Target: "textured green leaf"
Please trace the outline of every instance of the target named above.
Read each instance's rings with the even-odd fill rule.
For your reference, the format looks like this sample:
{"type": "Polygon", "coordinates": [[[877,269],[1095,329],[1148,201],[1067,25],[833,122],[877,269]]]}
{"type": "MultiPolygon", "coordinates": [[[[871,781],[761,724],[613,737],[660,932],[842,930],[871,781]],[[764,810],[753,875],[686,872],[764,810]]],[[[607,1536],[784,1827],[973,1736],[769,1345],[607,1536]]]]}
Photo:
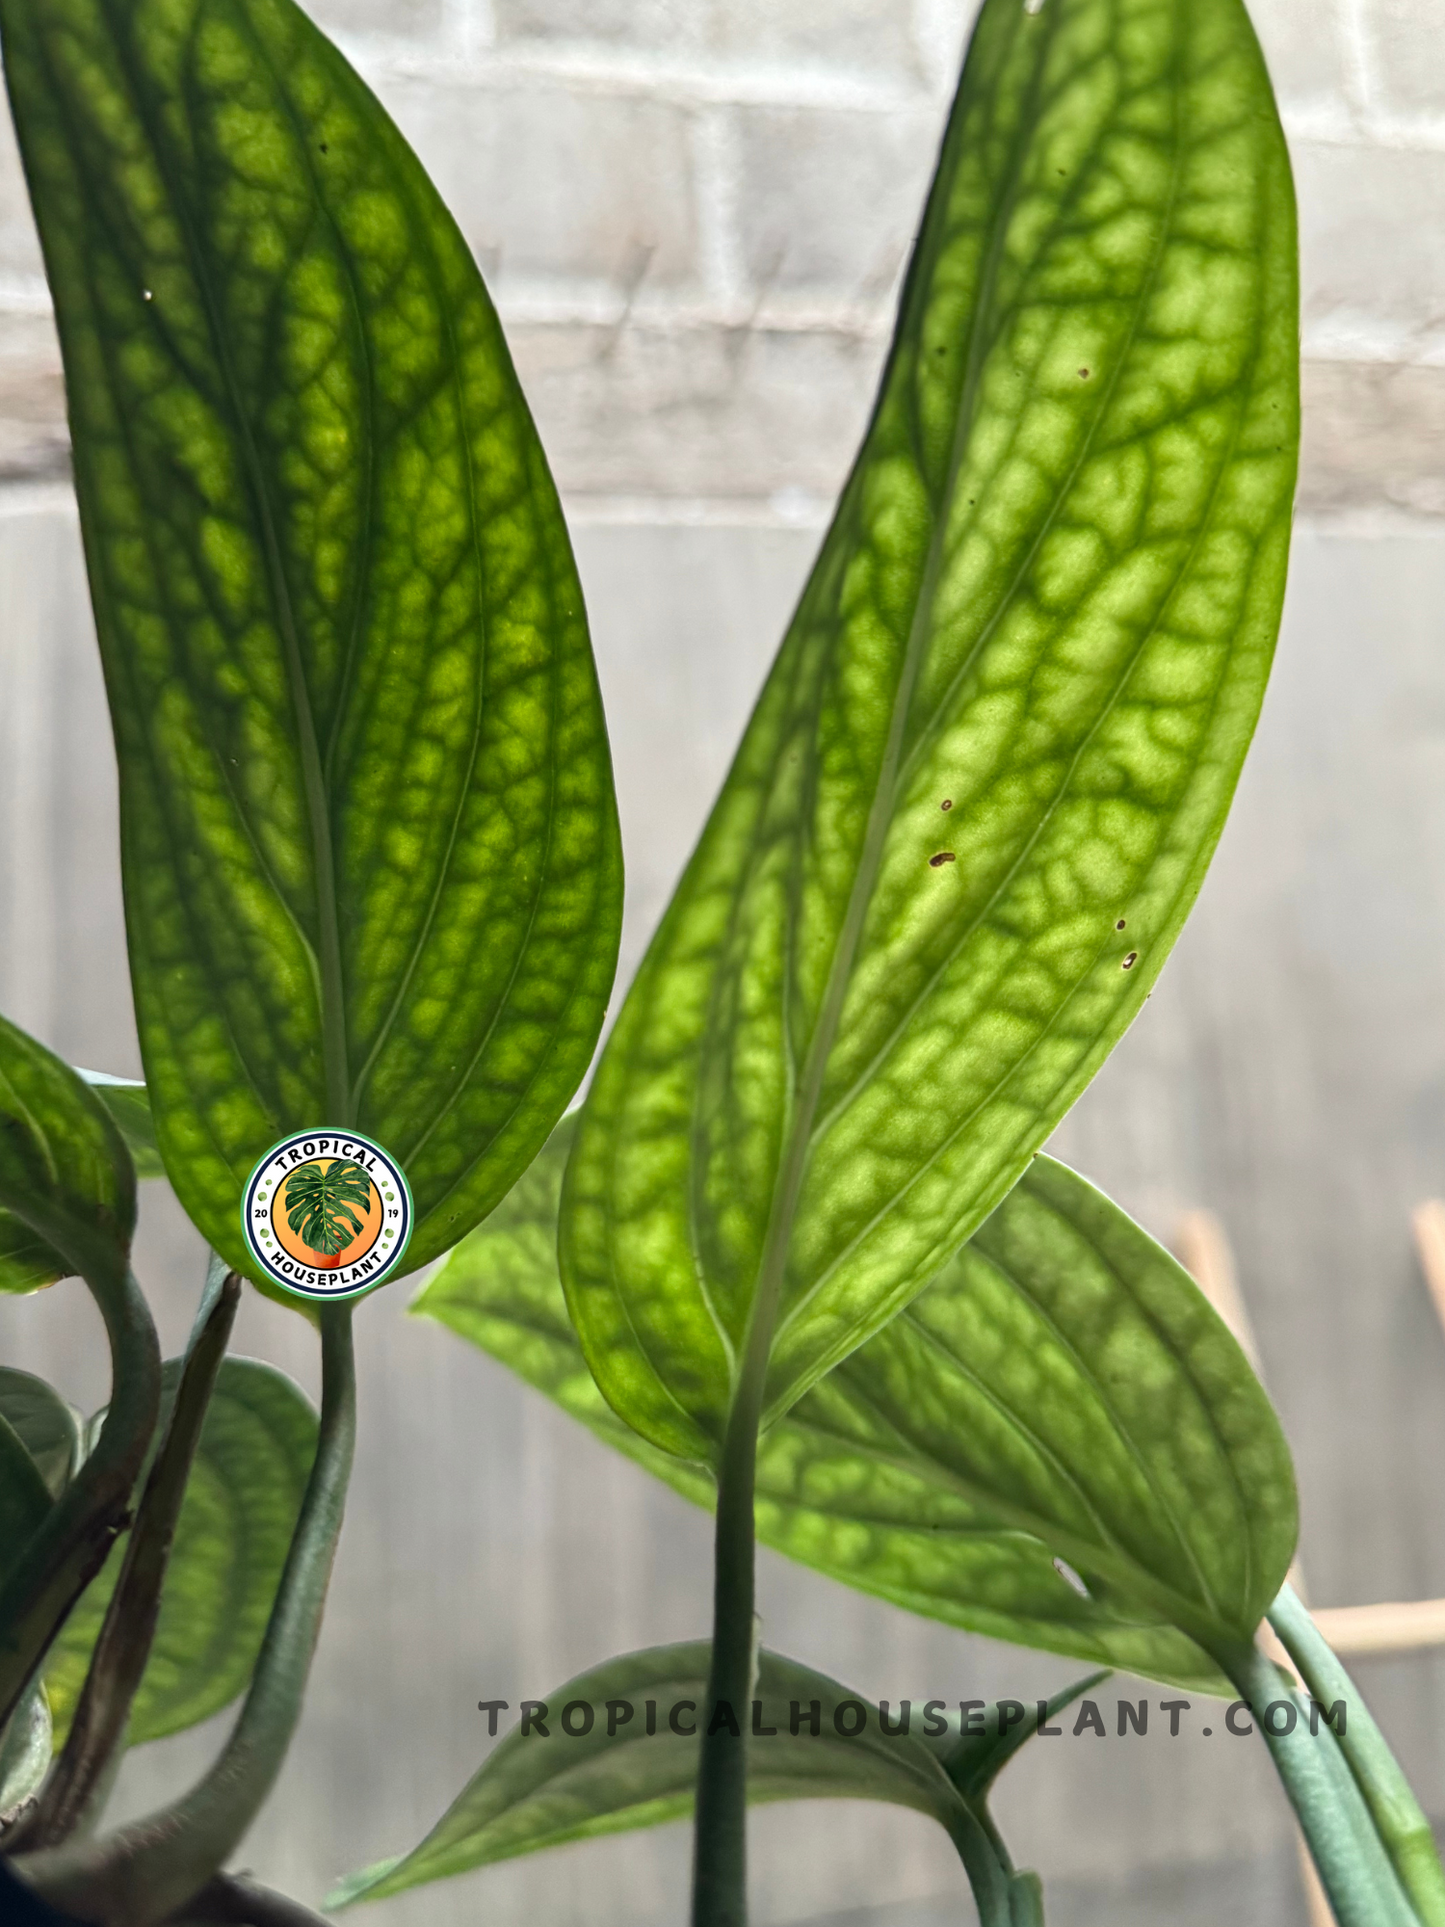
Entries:
{"type": "Polygon", "coordinates": [[[50,1510],[53,1500],[41,1473],[16,1432],[4,1416],[0,1416],[0,1578],[4,1577],[50,1510]]]}
{"type": "Polygon", "coordinates": [[[81,1417],[45,1380],[12,1368],[0,1367],[0,1416],[9,1424],[35,1465],[52,1498],[58,1497],[78,1466],[82,1453],[81,1417]]]}
{"type": "Polygon", "coordinates": [[[134,1169],[119,1132],[104,1107],[76,1074],[35,1041],[0,1017],[0,1291],[29,1291],[76,1272],[124,1275],[136,1211],[134,1169]]]}
{"type": "MultiPolygon", "coordinates": [[[[897,1321],[847,1360],[762,1436],[757,1467],[757,1527],[763,1541],[840,1580],[952,1625],[1204,1690],[1224,1693],[1227,1684],[1198,1638],[1249,1636],[1287,1568],[1297,1535],[1291,1459],[1273,1412],[1241,1352],[1185,1272],[1115,1205],[1066,1168],[1040,1156],[974,1239],[897,1321]],[[1054,1564],[1057,1557],[1089,1583],[1085,1594],[1054,1564]]],[[[555,1257],[556,1203],[575,1122],[568,1118],[507,1200],[459,1248],[417,1296],[415,1308],[473,1341],[695,1503],[713,1505],[713,1478],[645,1442],[611,1411],[593,1382],[568,1319],[555,1257]]]]}
{"type": "Polygon", "coordinates": [[[1196,895],[1224,820],[1264,691],[1283,595],[1297,450],[1298,320],[1294,203],[1287,157],[1266,72],[1242,0],[985,0],[903,294],[898,330],[866,442],[719,800],[614,1029],[585,1108],[563,1212],[562,1270],[585,1351],[610,1402],[654,1442],[687,1458],[715,1459],[747,1357],[770,1359],[761,1406],[774,1416],[918,1291],[1004,1195],[1140,1008],[1196,895]]]}
{"type": "Polygon", "coordinates": [[[138,1178],[145,1180],[163,1178],[166,1174],[157,1143],[148,1092],[143,1082],[115,1077],[105,1073],[77,1068],[77,1073],[96,1093],[120,1129],[133,1160],[138,1178]]]}
{"type": "MultiPolygon", "coordinates": [[[[514,1730],[496,1747],[438,1824],[412,1852],[353,1875],[328,1897],[328,1907],[387,1895],[546,1847],[673,1820],[692,1811],[698,1737],[670,1730],[673,1708],[681,1725],[694,1724],[706,1703],[709,1645],[696,1642],[627,1655],[581,1674],[548,1698],[547,1736],[514,1730]],[[562,1730],[561,1714],[575,1700],[595,1711],[590,1732],[575,1735],[562,1730]],[[636,1710],[609,1735],[608,1700],[623,1702],[636,1710]],[[653,1702],[655,1733],[648,1734],[648,1702],[653,1702]]],[[[749,1798],[755,1802],[836,1797],[878,1800],[922,1811],[953,1832],[966,1821],[965,1803],[941,1762],[957,1741],[957,1712],[934,1740],[924,1736],[921,1704],[911,1712],[908,1734],[883,1735],[876,1706],[870,1708],[851,1689],[801,1664],[765,1651],[759,1655],[756,1728],[749,1709],[735,1709],[740,1722],[757,1734],[748,1744],[749,1798]],[[866,1724],[856,1737],[840,1737],[833,1716],[846,1703],[862,1711],[866,1724]],[[818,1701],[820,1734],[812,1736],[807,1716],[812,1702],[818,1701]],[[792,1702],[800,1706],[799,1732],[790,1732],[792,1702]]],[[[843,1714],[845,1730],[857,1724],[858,1711],[843,1714]]],[[[890,1706],[889,1718],[898,1725],[901,1708],[890,1706]]],[[[574,1711],[570,1724],[580,1726],[585,1716],[574,1711]]]]}
{"type": "MultiPolygon", "coordinates": [[[[283,1373],[257,1360],[228,1356],[220,1367],[182,1505],[149,1662],[133,1706],[128,1741],[135,1745],[193,1726],[220,1710],[241,1692],[250,1678],[297,1516],[316,1445],[316,1418],[303,1394],[283,1373]]],[[[67,1732],[123,1555],[122,1542],[82,1598],[47,1659],[46,1676],[59,1745],[67,1732]]],[[[177,1360],[164,1368],[167,1411],[179,1376],[177,1360]]]]}
{"type": "Polygon", "coordinates": [[[407,1265],[422,1266],[484,1215],[542,1143],[589,1061],[613,980],[622,870],[605,730],[577,577],[554,489],[491,305],[459,232],[394,126],[350,67],[290,0],[3,0],[5,71],[59,325],[86,555],[117,741],[129,947],[146,1079],[168,1176],[210,1245],[245,1272],[237,1200],[254,1162],[285,1132],[330,1124],[368,1131],[405,1166],[417,1208],[407,1265]]]}
{"type": "Polygon", "coordinates": [[[43,1781],[52,1757],[52,1732],[49,1708],[43,1683],[37,1680],[27,1692],[0,1736],[0,1818],[10,1814],[34,1795],[43,1781]]]}

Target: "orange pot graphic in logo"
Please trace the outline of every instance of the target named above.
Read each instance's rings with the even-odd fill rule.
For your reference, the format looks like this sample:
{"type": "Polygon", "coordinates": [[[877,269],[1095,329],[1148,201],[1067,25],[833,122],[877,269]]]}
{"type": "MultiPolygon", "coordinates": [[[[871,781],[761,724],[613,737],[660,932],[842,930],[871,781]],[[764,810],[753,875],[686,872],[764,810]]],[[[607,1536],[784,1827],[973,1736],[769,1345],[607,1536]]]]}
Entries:
{"type": "Polygon", "coordinates": [[[379,1283],[402,1258],[410,1234],[412,1207],[409,1189],[398,1164],[382,1147],[359,1133],[299,1132],[271,1149],[254,1169],[242,1203],[242,1225],[250,1252],[272,1281],[305,1297],[345,1297],[379,1283]]]}
{"type": "Polygon", "coordinates": [[[303,1163],[292,1170],[282,1185],[281,1209],[292,1238],[281,1231],[281,1241],[292,1253],[319,1268],[335,1269],[369,1249],[380,1229],[379,1198],[365,1169],[347,1158],[303,1163]]]}

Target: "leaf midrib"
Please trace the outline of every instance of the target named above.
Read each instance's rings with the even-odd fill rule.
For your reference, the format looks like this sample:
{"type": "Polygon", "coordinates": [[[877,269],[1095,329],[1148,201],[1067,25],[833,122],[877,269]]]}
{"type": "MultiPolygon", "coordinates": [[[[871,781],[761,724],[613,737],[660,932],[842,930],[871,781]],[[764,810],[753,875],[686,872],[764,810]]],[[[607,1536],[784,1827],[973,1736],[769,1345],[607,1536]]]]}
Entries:
{"type": "MultiPolygon", "coordinates": [[[[927,620],[942,564],[943,522],[936,506],[923,572],[889,720],[889,730],[843,925],[832,957],[818,1024],[809,1046],[761,1260],[746,1333],[743,1374],[734,1399],[745,1399],[760,1418],[769,1357],[792,1226],[811,1150],[813,1126],[874,884],[881,864],[911,702],[930,632],[927,620]]],[[[1008,225],[1021,186],[1019,161],[1033,123],[1027,110],[1019,118],[1009,144],[1008,189],[995,206],[985,267],[971,322],[967,363],[942,500],[948,501],[972,425],[982,362],[982,334],[998,272],[1008,225]]],[[[1044,39],[1030,79],[1028,96],[1031,109],[1041,87],[1046,51],[1060,13],[1055,8],[1042,28],[1044,39]]]]}

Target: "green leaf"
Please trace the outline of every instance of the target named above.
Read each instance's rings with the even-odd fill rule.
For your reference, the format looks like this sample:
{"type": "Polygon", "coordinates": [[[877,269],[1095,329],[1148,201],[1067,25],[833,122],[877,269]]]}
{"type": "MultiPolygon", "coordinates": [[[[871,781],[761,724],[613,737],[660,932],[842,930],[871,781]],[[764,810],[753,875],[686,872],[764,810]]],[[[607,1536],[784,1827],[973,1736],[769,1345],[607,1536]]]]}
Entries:
{"type": "Polygon", "coordinates": [[[0,1819],[8,1816],[30,1799],[39,1789],[49,1768],[53,1750],[50,1711],[43,1683],[37,1679],[20,1702],[0,1737],[0,1819]]]}
{"type": "MultiPolygon", "coordinates": [[[[222,1362],[182,1504],[150,1659],[133,1706],[127,1742],[141,1744],[196,1724],[230,1704],[250,1679],[295,1523],[316,1446],[316,1416],[298,1387],[276,1368],[252,1359],[230,1356],[222,1362]]],[[[48,1656],[46,1676],[59,1745],[65,1738],[123,1555],[121,1543],[82,1598],[48,1656]]],[[[165,1366],[166,1410],[178,1380],[179,1360],[165,1366]]]]}
{"type": "MultiPolygon", "coordinates": [[[[673,1709],[680,1725],[694,1724],[706,1703],[709,1645],[697,1641],[628,1655],[583,1673],[548,1698],[547,1733],[513,1731],[496,1747],[438,1824],[413,1851],[353,1875],[328,1896],[328,1908],[373,1899],[544,1848],[675,1819],[691,1812],[698,1754],[697,1736],[672,1731],[673,1709]],[[560,1724],[566,1707],[579,1700],[594,1710],[590,1731],[573,1735],[560,1724]],[[615,1717],[606,1702],[620,1702],[615,1717]]],[[[764,1651],[758,1656],[757,1709],[735,1709],[741,1725],[754,1733],[748,1748],[749,1798],[754,1802],[835,1797],[880,1800],[929,1814],[953,1834],[971,1824],[970,1811],[940,1763],[940,1740],[924,1737],[922,1704],[911,1708],[909,1733],[884,1736],[877,1712],[847,1687],[791,1659],[764,1651]],[[841,1721],[846,1734],[862,1715],[865,1725],[853,1738],[840,1735],[834,1717],[845,1707],[841,1721]],[[817,1701],[820,1733],[812,1736],[808,1713],[817,1701]],[[790,1731],[792,1702],[800,1708],[797,1734],[790,1731]]],[[[952,1746],[956,1736],[935,1713],[943,1747],[952,1746]]],[[[898,1725],[902,1708],[891,1706],[888,1717],[898,1725]]],[[[569,1724],[578,1728],[586,1716],[573,1711],[569,1724]]]]}
{"type": "Polygon", "coordinates": [[[121,1137],[107,1112],[81,1079],[43,1046],[0,1017],[0,1290],[23,1293],[74,1273],[124,1275],[136,1213],[134,1169],[121,1137]]]}
{"type": "Polygon", "coordinates": [[[0,1367],[0,1416],[9,1424],[38,1470],[52,1498],[58,1497],[79,1465],[82,1454],[82,1422],[79,1414],[46,1382],[30,1374],[12,1368],[0,1367]]]}
{"type": "Polygon", "coordinates": [[[95,1092],[118,1126],[131,1154],[138,1179],[148,1180],[166,1177],[166,1171],[159,1152],[148,1093],[144,1083],[77,1067],[77,1073],[95,1092]]]}
{"type": "Polygon", "coordinates": [[[993,1730],[989,1730],[985,1714],[983,1732],[962,1732],[956,1715],[950,1719],[951,1740],[939,1742],[941,1760],[952,1782],[965,1800],[982,1813],[996,1779],[1042,1724],[1050,1724],[1060,1712],[1111,1677],[1107,1671],[1098,1671],[1072,1683],[1043,1704],[1043,1721],[1038,1717],[1037,1702],[1022,1721],[1006,1726],[997,1710],[993,1730]]]}
{"type": "MultiPolygon", "coordinates": [[[[762,1436],[757,1466],[757,1529],[764,1542],[837,1579],[954,1626],[1220,1694],[1228,1685],[1201,1639],[1249,1637],[1287,1569],[1298,1529],[1291,1460],[1273,1411],[1238,1347],[1181,1266],[1116,1206],[1064,1166],[1041,1156],[973,1240],[894,1324],[873,1338],[762,1436]]],[[[567,1316],[554,1249],[558,1194],[575,1124],[568,1118],[512,1194],[420,1291],[414,1307],[475,1343],[698,1505],[713,1505],[712,1477],[647,1444],[610,1410],[592,1379],[567,1316]]]]}
{"type": "Polygon", "coordinates": [[[908,1302],[998,1203],[1139,1011],[1201,886],[1262,700],[1283,597],[1297,451],[1298,319],[1295,216],[1288,160],[1265,68],[1241,0],[985,0],[904,290],[895,340],[864,447],[721,795],[612,1034],[585,1107],[562,1216],[562,1272],[588,1359],[614,1408],[665,1450],[715,1462],[743,1374],[766,1423],[908,1302]]]}
{"type": "Polygon", "coordinates": [[[395,127],[349,65],[290,0],[2,0],[5,71],[60,330],[83,534],[119,757],[129,949],[147,1085],[167,1174],[208,1243],[245,1273],[237,1203],[252,1166],[283,1133],[327,1124],[367,1131],[405,1166],[418,1213],[406,1265],[423,1266],[486,1214],[542,1143],[588,1064],[613,978],[622,868],[605,730],[578,580],[553,485],[491,304],[455,225],[395,127]]]}
{"type": "Polygon", "coordinates": [[[5,1576],[23,1551],[27,1540],[34,1534],[49,1512],[54,1499],[40,1471],[15,1430],[4,1415],[0,1415],[0,1579],[5,1576]]]}
{"type": "Polygon", "coordinates": [[[285,1181],[284,1200],[290,1227],[311,1250],[324,1256],[335,1256],[360,1234],[371,1202],[371,1180],[359,1164],[338,1158],[324,1169],[319,1163],[305,1163],[292,1170],[285,1181]]]}

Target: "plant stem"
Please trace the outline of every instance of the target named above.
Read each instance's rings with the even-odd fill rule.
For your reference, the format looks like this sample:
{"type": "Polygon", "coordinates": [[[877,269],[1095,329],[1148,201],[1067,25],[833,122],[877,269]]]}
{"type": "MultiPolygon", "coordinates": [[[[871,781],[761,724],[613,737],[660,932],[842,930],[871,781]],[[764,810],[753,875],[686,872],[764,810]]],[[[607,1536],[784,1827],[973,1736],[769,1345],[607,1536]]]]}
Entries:
{"type": "Polygon", "coordinates": [[[1317,1734],[1310,1733],[1308,1710],[1272,1661],[1251,1645],[1215,1653],[1249,1706],[1298,1818],[1339,1927],[1419,1927],[1332,1730],[1322,1723],[1317,1734]],[[1262,1718],[1265,1708],[1283,1703],[1294,1706],[1297,1717],[1289,1734],[1274,1733],[1262,1718]]]}
{"type": "Polygon", "coordinates": [[[976,1808],[961,1798],[957,1810],[945,1823],[968,1879],[979,1917],[979,1927],[1014,1927],[1015,1915],[1012,1897],[1016,1879],[1011,1861],[985,1807],[976,1808]]]}
{"type": "Polygon", "coordinates": [[[213,1256],[196,1330],[189,1346],[166,1432],[153,1464],[128,1542],[123,1566],[101,1628],[62,1756],[33,1813],[27,1818],[12,1850],[30,1852],[65,1840],[80,1819],[113,1753],[122,1741],[131,1706],[149,1658],[159,1612],[161,1591],[190,1470],[215,1382],[240,1300],[241,1279],[213,1256]]]}
{"type": "Polygon", "coordinates": [[[130,1927],[149,1927],[184,1908],[207,1885],[242,1839],[274,1784],[299,1718],[342,1519],[355,1439],[355,1379],[349,1302],[321,1308],[322,1397],[317,1451],[250,1688],[225,1748],[203,1779],[177,1802],[95,1843],[70,1843],[21,1858],[20,1869],[43,1897],[65,1910],[130,1927]]]}
{"type": "Polygon", "coordinates": [[[757,1401],[739,1393],[730,1416],[718,1481],[715,1542],[713,1641],[696,1794],[692,1911],[693,1927],[746,1927],[746,1880],[747,1742],[756,1659],[754,1490],[758,1417],[757,1401]],[[735,1733],[720,1713],[725,1706],[736,1721],[735,1733]]]}
{"type": "Polygon", "coordinates": [[[71,1607],[103,1564],[125,1521],[131,1492],[154,1431],[160,1396],[160,1355],[154,1324],[130,1269],[96,1263],[85,1272],[85,1281],[104,1319],[111,1353],[112,1396],[98,1444],[30,1540],[0,1592],[0,1730],[5,1725],[71,1607]]]}
{"type": "Polygon", "coordinates": [[[1325,1707],[1342,1700],[1347,1708],[1338,1744],[1367,1804],[1378,1833],[1403,1886],[1424,1927],[1445,1927],[1445,1878],[1428,1819],[1356,1687],[1292,1588],[1286,1583],[1268,1617],[1314,1699],[1325,1707]]]}

